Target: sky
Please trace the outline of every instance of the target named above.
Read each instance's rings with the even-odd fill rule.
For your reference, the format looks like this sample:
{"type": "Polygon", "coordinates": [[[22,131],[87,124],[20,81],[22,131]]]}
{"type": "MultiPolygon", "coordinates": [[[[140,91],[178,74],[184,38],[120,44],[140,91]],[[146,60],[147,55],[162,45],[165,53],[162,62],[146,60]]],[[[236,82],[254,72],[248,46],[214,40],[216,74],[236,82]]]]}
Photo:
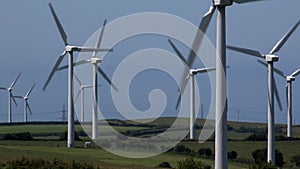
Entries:
{"type": "MultiPolygon", "coordinates": [[[[53,19],[48,6],[48,1],[39,1],[29,0],[25,1],[9,0],[3,0],[0,9],[0,46],[2,59],[0,63],[0,86],[8,87],[20,71],[22,74],[13,91],[14,95],[24,95],[34,83],[38,83],[31,95],[29,101],[33,114],[28,117],[29,121],[54,121],[61,120],[62,115],[61,110],[63,104],[67,104],[67,71],[57,72],[45,92],[41,90],[60,53],[64,50],[64,46],[53,19]]],[[[110,22],[127,15],[143,12],[161,12],[178,16],[198,26],[202,16],[207,12],[212,0],[191,1],[169,0],[159,1],[147,0],[99,1],[95,0],[85,1],[62,1],[51,1],[71,43],[80,46],[84,45],[91,35],[95,33],[102,25],[104,18],[110,22]]],[[[289,0],[284,2],[280,0],[271,0],[260,2],[239,5],[235,4],[227,8],[227,44],[255,49],[265,53],[269,52],[280,38],[300,19],[299,0],[289,0]]],[[[230,66],[227,73],[228,80],[229,120],[237,120],[239,114],[240,121],[248,121],[265,122],[267,107],[267,70],[256,62],[256,58],[227,50],[227,61],[230,66]]],[[[137,109],[144,111],[149,108],[148,93],[152,90],[158,88],[165,91],[168,101],[164,115],[173,116],[177,114],[174,108],[177,100],[176,87],[173,79],[164,73],[150,70],[135,78],[131,87],[131,97],[132,103],[137,109]]],[[[114,70],[124,57],[138,50],[149,48],[160,48],[174,53],[165,37],[150,35],[128,39],[114,47],[114,51],[106,56],[100,67],[112,78],[114,70]]],[[[288,75],[300,68],[298,52],[300,39],[300,30],[296,30],[286,44],[277,54],[281,59],[274,65],[288,75]]],[[[100,92],[100,106],[107,118],[121,118],[112,102],[109,85],[99,76],[100,92]]],[[[285,79],[275,75],[276,80],[284,110],[280,112],[276,106],[275,119],[276,123],[286,123],[285,79]]],[[[295,122],[300,125],[300,81],[297,77],[293,85],[293,111],[295,122]]],[[[0,91],[0,122],[7,122],[7,91],[0,91]]],[[[23,119],[23,102],[18,99],[18,107],[13,106],[13,121],[20,123],[23,119]]],[[[215,44],[216,34],[216,16],[215,14],[206,34],[213,44],[215,44]]],[[[197,84],[201,86],[207,77],[203,76],[196,76],[197,84]]],[[[189,50],[183,45],[176,42],[182,52],[186,56],[189,50]]],[[[203,100],[204,112],[208,111],[209,101],[203,100]]],[[[67,56],[62,63],[67,65],[67,56]]]]}

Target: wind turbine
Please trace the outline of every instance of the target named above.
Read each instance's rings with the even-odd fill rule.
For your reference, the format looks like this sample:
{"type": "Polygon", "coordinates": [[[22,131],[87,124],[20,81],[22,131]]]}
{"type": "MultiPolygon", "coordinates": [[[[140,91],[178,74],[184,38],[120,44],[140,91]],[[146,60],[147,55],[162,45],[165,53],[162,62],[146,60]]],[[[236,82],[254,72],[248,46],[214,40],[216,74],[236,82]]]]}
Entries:
{"type": "MultiPolygon", "coordinates": [[[[211,71],[215,71],[217,69],[212,67],[196,69],[191,69],[192,65],[189,65],[189,64],[181,53],[178,49],[173,43],[170,39],[168,41],[178,56],[189,68],[190,69],[188,74],[183,83],[187,84],[187,83],[191,77],[190,86],[190,139],[195,139],[195,124],[194,126],[195,120],[195,78],[194,76],[198,74],[206,73],[211,71]]],[[[176,109],[178,108],[180,101],[181,98],[179,97],[177,102],[176,109]]],[[[184,92],[185,88],[184,87],[182,92],[184,92]]]]}
{"type": "Polygon", "coordinates": [[[228,49],[232,50],[246,54],[260,58],[264,58],[267,63],[268,69],[268,162],[275,163],[275,148],[274,144],[275,140],[274,119],[274,90],[278,101],[279,99],[273,75],[274,67],[273,69],[273,64],[279,60],[279,57],[274,54],[279,51],[286,42],[291,35],[296,29],[300,23],[300,19],[276,44],[275,45],[268,54],[262,54],[258,51],[250,49],[242,48],[231,46],[227,46],[228,49]],[[274,88],[275,87],[276,91],[274,88]]]}
{"type": "Polygon", "coordinates": [[[74,73],[74,76],[76,80],[79,84],[80,85],[80,89],[77,94],[75,98],[75,103],[81,93],[81,122],[84,122],[84,107],[85,109],[84,104],[84,95],[85,89],[94,87],[91,85],[83,85],[82,83],[76,75],[74,73]]]}
{"type": "MultiPolygon", "coordinates": [[[[85,64],[90,63],[93,65],[93,83],[92,88],[93,86],[93,107],[92,126],[92,139],[95,140],[97,139],[98,131],[98,127],[97,123],[98,121],[98,80],[97,71],[101,74],[108,83],[116,90],[118,90],[114,84],[113,84],[109,78],[102,69],[98,66],[102,61],[101,59],[96,57],[98,51],[94,51],[92,56],[91,59],[86,60],[82,60],[75,63],[74,66],[77,66],[85,64]]],[[[107,20],[104,20],[103,26],[99,35],[99,37],[96,43],[96,48],[99,48],[104,34],[105,27],[107,20]]],[[[57,69],[60,70],[64,69],[67,67],[65,66],[62,67],[57,69]]],[[[113,49],[108,50],[111,51],[113,51],[113,49]]]]}
{"type": "Polygon", "coordinates": [[[7,90],[8,92],[8,123],[11,123],[12,121],[12,107],[11,100],[12,102],[12,99],[17,107],[17,103],[14,97],[12,92],[13,90],[13,88],[19,78],[21,74],[20,72],[15,79],[8,88],[2,87],[0,87],[1,90],[7,90]]]}
{"type": "MultiPolygon", "coordinates": [[[[230,6],[234,3],[245,3],[257,1],[263,1],[261,0],[213,0],[213,3],[209,10],[202,18],[199,28],[200,31],[198,31],[194,40],[191,51],[188,58],[188,65],[191,65],[194,61],[196,56],[195,52],[197,52],[203,39],[203,33],[205,34],[209,24],[216,9],[217,9],[217,15],[216,52],[216,100],[215,137],[215,168],[218,169],[228,168],[227,157],[227,97],[226,84],[227,86],[226,71],[226,36],[225,7],[230,6]]],[[[189,71],[187,68],[184,73],[182,78],[182,82],[184,82],[185,76],[189,71]]],[[[186,83],[182,83],[181,89],[185,88],[186,83]]]]}
{"type": "MultiPolygon", "coordinates": [[[[292,103],[292,82],[295,81],[295,77],[300,74],[300,69],[297,70],[290,75],[287,75],[285,74],[280,70],[276,68],[273,68],[275,73],[276,73],[282,77],[286,80],[286,92],[287,110],[288,110],[287,117],[287,137],[292,137],[292,103]]],[[[257,61],[265,66],[267,66],[267,64],[259,60],[257,61]]]]}
{"type": "Polygon", "coordinates": [[[43,88],[43,90],[45,90],[51,80],[57,69],[67,53],[69,54],[68,67],[68,136],[67,147],[69,148],[74,147],[74,115],[73,94],[73,53],[76,52],[86,52],[105,51],[109,51],[109,49],[97,49],[93,48],[81,47],[69,45],[68,41],[67,40],[67,36],[51,4],[49,2],[49,6],[60,34],[65,45],[65,49],[58,59],[51,72],[43,88]]]}
{"type": "Polygon", "coordinates": [[[32,87],[30,89],[26,94],[25,96],[14,96],[15,98],[19,98],[24,100],[24,121],[26,124],[27,120],[27,113],[28,115],[27,111],[29,110],[30,114],[32,114],[32,111],[28,103],[29,96],[36,84],[34,83],[32,87]]]}

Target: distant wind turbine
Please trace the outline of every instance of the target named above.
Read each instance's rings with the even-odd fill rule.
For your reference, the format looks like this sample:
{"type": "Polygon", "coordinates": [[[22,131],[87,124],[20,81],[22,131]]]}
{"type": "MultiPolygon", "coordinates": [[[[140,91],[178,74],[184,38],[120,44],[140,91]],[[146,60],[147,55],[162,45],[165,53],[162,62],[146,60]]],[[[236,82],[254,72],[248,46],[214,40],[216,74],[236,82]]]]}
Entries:
{"type": "Polygon", "coordinates": [[[17,107],[17,103],[14,97],[12,92],[13,90],[13,88],[19,78],[21,74],[20,72],[15,79],[8,88],[4,87],[0,87],[1,90],[7,90],[8,92],[8,123],[11,123],[12,121],[12,107],[11,100],[12,102],[12,99],[17,107]]]}
{"type": "Polygon", "coordinates": [[[25,124],[27,121],[27,117],[28,113],[27,113],[29,109],[30,114],[32,114],[32,111],[30,107],[28,102],[29,96],[31,93],[36,84],[34,83],[32,87],[30,89],[25,95],[26,96],[14,96],[15,98],[19,98],[24,100],[24,120],[25,124]]]}
{"type": "Polygon", "coordinates": [[[51,4],[49,2],[49,6],[60,34],[65,45],[65,49],[58,59],[51,72],[43,88],[43,90],[45,90],[63,59],[66,54],[69,53],[68,70],[68,136],[67,147],[69,148],[74,147],[74,114],[73,95],[73,53],[76,52],[89,52],[106,51],[110,51],[110,49],[99,49],[93,48],[81,47],[69,45],[68,41],[67,40],[67,36],[55,12],[51,4]]]}
{"type": "MultiPolygon", "coordinates": [[[[98,120],[98,78],[97,71],[101,74],[106,81],[117,91],[118,90],[116,87],[102,69],[98,66],[102,61],[101,59],[96,57],[96,56],[99,51],[95,51],[92,56],[91,59],[79,61],[74,64],[74,66],[77,66],[85,64],[90,63],[93,65],[93,86],[92,84],[93,90],[93,107],[92,126],[92,138],[93,140],[97,139],[98,131],[98,124],[97,126],[98,120]]],[[[103,26],[99,35],[99,37],[96,43],[96,48],[100,48],[100,45],[103,37],[106,24],[107,20],[104,20],[103,26]]],[[[61,70],[66,68],[66,66],[64,66],[60,68],[57,70],[61,70]]],[[[111,51],[113,51],[113,49],[108,50],[111,51]]]]}
{"type": "MultiPolygon", "coordinates": [[[[296,29],[300,23],[300,19],[275,45],[268,54],[262,54],[258,51],[250,49],[242,48],[231,46],[227,46],[228,49],[232,50],[246,54],[260,58],[264,58],[267,63],[268,67],[268,159],[267,157],[268,162],[275,163],[275,147],[274,143],[275,143],[274,114],[274,92],[275,90],[276,97],[279,102],[279,97],[277,89],[276,89],[273,72],[274,71],[273,64],[279,60],[279,57],[274,54],[279,51],[281,49],[288,39],[296,29]]],[[[279,106],[281,107],[280,103],[279,106]]]]}
{"type": "MultiPolygon", "coordinates": [[[[182,83],[186,85],[191,77],[190,86],[191,84],[190,89],[190,139],[195,139],[195,124],[194,126],[195,120],[195,81],[194,76],[198,74],[205,73],[216,70],[217,69],[212,67],[196,69],[191,69],[192,65],[188,63],[184,57],[178,49],[173,43],[170,39],[168,41],[180,59],[188,66],[190,70],[186,77],[185,81],[182,83]]],[[[176,108],[177,109],[178,107],[181,99],[180,95],[177,101],[176,108]]],[[[183,93],[185,89],[185,85],[181,92],[183,93]]]]}
{"type": "MultiPolygon", "coordinates": [[[[300,69],[297,70],[290,75],[287,75],[285,74],[280,70],[276,68],[274,68],[274,72],[276,73],[282,77],[286,80],[286,92],[287,110],[288,110],[287,115],[287,137],[292,137],[292,122],[293,118],[292,111],[292,82],[295,81],[295,77],[300,74],[300,69]]],[[[257,61],[265,66],[268,66],[265,63],[259,60],[257,61]]]]}

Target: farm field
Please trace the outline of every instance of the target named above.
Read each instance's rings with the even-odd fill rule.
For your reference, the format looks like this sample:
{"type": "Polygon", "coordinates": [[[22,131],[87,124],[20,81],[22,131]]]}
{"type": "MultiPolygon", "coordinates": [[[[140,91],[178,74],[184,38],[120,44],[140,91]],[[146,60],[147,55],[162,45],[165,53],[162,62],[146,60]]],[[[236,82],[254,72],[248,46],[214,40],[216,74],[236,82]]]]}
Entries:
{"type": "MultiPolygon", "coordinates": [[[[178,161],[191,157],[204,162],[209,165],[213,166],[214,162],[212,158],[206,158],[195,156],[177,154],[173,152],[169,152],[149,158],[143,159],[134,159],[121,157],[110,153],[92,144],[92,148],[88,149],[84,148],[84,141],[90,141],[86,135],[79,135],[82,141],[75,141],[76,148],[71,149],[65,148],[67,142],[59,139],[64,131],[65,133],[67,128],[66,124],[47,123],[43,124],[35,123],[30,124],[25,124],[3,125],[0,128],[0,136],[4,136],[8,134],[24,132],[30,132],[34,139],[30,141],[11,140],[0,139],[0,162],[4,163],[10,160],[16,159],[24,157],[31,159],[32,158],[41,158],[49,160],[58,159],[68,162],[76,161],[88,163],[103,168],[154,168],[161,163],[166,161],[170,163],[172,167],[175,167],[178,161]]],[[[244,141],[244,139],[253,134],[252,132],[238,131],[245,128],[250,129],[259,129],[264,128],[266,124],[261,123],[253,124],[255,123],[229,122],[228,124],[233,128],[228,131],[228,151],[237,151],[239,160],[229,160],[229,169],[238,169],[249,168],[249,164],[240,162],[241,160],[249,162],[253,162],[252,153],[254,150],[264,148],[266,147],[266,141],[244,141]]],[[[147,126],[147,125],[140,127],[136,124],[132,122],[114,122],[114,128],[120,132],[151,130],[154,127],[165,127],[172,124],[175,119],[169,118],[162,118],[156,120],[147,126]]],[[[285,164],[284,168],[289,168],[290,162],[293,156],[300,154],[300,141],[276,141],[275,144],[276,148],[283,153],[285,164]]],[[[184,145],[197,153],[199,148],[210,148],[214,153],[214,141],[210,140],[202,144],[195,141],[190,141],[186,140],[181,141],[180,145],[184,145]]],[[[76,124],[75,129],[77,133],[84,133],[80,124],[76,124]]],[[[281,134],[285,135],[284,125],[279,125],[276,127],[282,129],[281,134]]],[[[299,127],[294,126],[295,135],[299,135],[299,127]]],[[[196,124],[200,126],[204,122],[198,119],[196,124]]]]}

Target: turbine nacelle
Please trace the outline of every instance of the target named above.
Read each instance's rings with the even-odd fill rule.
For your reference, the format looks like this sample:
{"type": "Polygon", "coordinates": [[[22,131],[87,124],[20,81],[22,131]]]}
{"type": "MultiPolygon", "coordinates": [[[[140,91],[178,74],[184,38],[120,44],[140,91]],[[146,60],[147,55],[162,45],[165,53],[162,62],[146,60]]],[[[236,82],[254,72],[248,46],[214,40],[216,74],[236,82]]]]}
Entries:
{"type": "Polygon", "coordinates": [[[6,89],[10,92],[14,89],[11,88],[6,89]]]}
{"type": "Polygon", "coordinates": [[[28,99],[28,97],[24,97],[24,100],[27,101],[28,99]]]}
{"type": "Polygon", "coordinates": [[[66,45],[65,50],[67,52],[79,51],[79,48],[76,46],[66,45]]]}
{"type": "Polygon", "coordinates": [[[91,58],[90,61],[92,64],[96,64],[101,63],[102,60],[99,58],[94,57],[96,58],[91,58]]]}
{"type": "Polygon", "coordinates": [[[198,72],[198,70],[196,69],[190,69],[190,73],[188,74],[192,75],[196,75],[198,72]]]}
{"type": "Polygon", "coordinates": [[[229,6],[233,4],[233,0],[213,0],[213,6],[229,6]]]}
{"type": "Polygon", "coordinates": [[[295,77],[293,76],[287,76],[286,79],[288,82],[295,81],[295,77]]]}
{"type": "Polygon", "coordinates": [[[268,54],[266,55],[265,56],[265,60],[268,62],[275,62],[279,61],[279,57],[276,55],[272,54],[268,54]]]}

